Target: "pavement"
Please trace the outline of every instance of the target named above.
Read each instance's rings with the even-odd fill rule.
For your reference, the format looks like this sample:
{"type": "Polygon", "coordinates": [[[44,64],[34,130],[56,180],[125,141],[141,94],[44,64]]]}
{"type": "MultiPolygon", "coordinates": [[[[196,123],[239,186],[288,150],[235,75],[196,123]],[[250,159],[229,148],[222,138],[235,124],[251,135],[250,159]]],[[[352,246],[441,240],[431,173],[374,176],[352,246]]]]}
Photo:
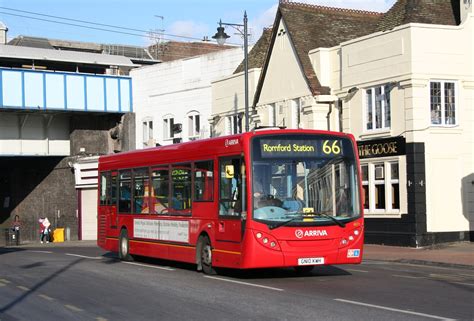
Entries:
{"type": "MultiPolygon", "coordinates": [[[[364,261],[382,261],[406,263],[429,265],[453,267],[465,268],[474,270],[474,242],[457,242],[455,243],[438,244],[430,247],[416,248],[391,246],[368,244],[364,244],[364,261]]],[[[21,247],[66,247],[87,246],[93,247],[97,246],[95,241],[65,241],[67,242],[45,244],[35,243],[30,243],[22,244],[21,247]]]]}
{"type": "Polygon", "coordinates": [[[433,265],[455,267],[474,269],[474,242],[457,242],[453,243],[440,244],[430,247],[416,248],[366,244],[364,247],[364,260],[385,261],[418,264],[433,265]]]}

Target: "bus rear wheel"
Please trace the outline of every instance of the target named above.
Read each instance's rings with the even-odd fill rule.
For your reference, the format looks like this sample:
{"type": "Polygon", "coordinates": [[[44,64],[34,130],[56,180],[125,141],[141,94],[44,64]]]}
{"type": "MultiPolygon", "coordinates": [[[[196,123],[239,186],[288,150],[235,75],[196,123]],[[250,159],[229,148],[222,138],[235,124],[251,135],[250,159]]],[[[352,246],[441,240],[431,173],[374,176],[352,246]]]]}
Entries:
{"type": "Polygon", "coordinates": [[[119,258],[124,261],[133,261],[133,259],[131,255],[130,255],[128,234],[126,229],[122,229],[120,234],[119,241],[119,258]]]}
{"type": "Polygon", "coordinates": [[[205,274],[210,275],[216,274],[215,270],[212,266],[212,249],[210,241],[208,237],[203,235],[200,239],[200,257],[199,257],[202,270],[205,274]]]}

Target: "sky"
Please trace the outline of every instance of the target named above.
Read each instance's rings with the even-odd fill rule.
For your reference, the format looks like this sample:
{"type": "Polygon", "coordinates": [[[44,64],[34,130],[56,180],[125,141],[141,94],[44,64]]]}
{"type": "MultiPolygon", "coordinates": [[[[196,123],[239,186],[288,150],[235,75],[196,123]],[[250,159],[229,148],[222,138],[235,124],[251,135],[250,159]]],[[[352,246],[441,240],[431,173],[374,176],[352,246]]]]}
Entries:
{"type": "MultiPolygon", "coordinates": [[[[83,0],[0,0],[0,19],[8,28],[8,40],[20,35],[111,44],[146,46],[154,43],[159,40],[197,41],[207,36],[210,40],[215,33],[220,19],[226,23],[243,24],[244,11],[247,11],[250,43],[257,41],[263,29],[272,25],[279,0],[83,0]]],[[[396,0],[300,0],[296,1],[326,6],[372,11],[385,12],[394,4],[396,0]]],[[[237,31],[227,26],[226,31],[231,37],[228,43],[241,44],[242,40],[237,31]]]]}

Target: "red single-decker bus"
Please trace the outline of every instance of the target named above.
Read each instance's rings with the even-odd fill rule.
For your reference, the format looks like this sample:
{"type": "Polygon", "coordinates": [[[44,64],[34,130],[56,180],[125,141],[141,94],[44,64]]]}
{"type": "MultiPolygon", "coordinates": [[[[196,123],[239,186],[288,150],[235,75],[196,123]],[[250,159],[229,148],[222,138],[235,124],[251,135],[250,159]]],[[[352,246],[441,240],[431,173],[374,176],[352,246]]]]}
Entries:
{"type": "Polygon", "coordinates": [[[264,129],[231,136],[220,137],[103,156],[99,160],[98,245],[107,250],[118,252],[121,259],[130,261],[133,255],[152,257],[194,263],[206,273],[214,273],[216,267],[243,269],[279,267],[293,267],[300,272],[308,272],[318,265],[341,264],[356,264],[362,261],[364,224],[359,164],[354,137],[350,134],[311,130],[264,129]]]}

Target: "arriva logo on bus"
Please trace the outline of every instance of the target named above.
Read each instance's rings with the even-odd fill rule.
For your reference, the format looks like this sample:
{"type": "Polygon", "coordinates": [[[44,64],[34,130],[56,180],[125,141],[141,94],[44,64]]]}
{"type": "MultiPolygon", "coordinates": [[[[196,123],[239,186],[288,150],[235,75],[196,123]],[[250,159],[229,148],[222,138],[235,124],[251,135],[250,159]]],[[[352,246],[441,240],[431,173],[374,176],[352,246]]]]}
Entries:
{"type": "Polygon", "coordinates": [[[236,145],[240,144],[239,143],[239,139],[226,139],[225,142],[225,147],[236,145]]]}
{"type": "Polygon", "coordinates": [[[308,230],[304,231],[299,229],[295,231],[295,236],[300,239],[304,237],[321,236],[328,236],[328,234],[326,230],[308,230]]]}

